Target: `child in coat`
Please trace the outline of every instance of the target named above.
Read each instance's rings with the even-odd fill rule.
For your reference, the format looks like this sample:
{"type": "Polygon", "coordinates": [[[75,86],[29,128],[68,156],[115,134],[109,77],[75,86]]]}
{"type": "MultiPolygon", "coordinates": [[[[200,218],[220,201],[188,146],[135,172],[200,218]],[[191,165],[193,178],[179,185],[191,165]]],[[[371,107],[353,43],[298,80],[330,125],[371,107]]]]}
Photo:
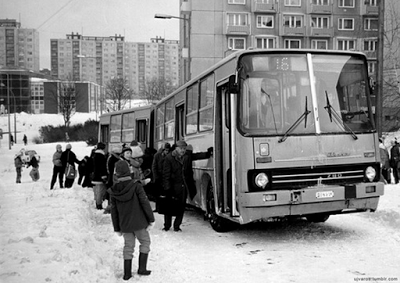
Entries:
{"type": "Polygon", "coordinates": [[[124,246],[123,250],[124,266],[124,280],[129,280],[132,276],[131,269],[136,237],[140,243],[139,250],[139,262],[138,275],[148,275],[152,272],[147,269],[147,262],[150,249],[150,238],[149,231],[154,225],[155,220],[151,206],[146,194],[139,180],[132,180],[131,173],[127,160],[120,160],[115,165],[115,173],[117,180],[109,191],[111,199],[111,214],[114,230],[120,236],[124,236],[124,246]]]}
{"type": "Polygon", "coordinates": [[[21,183],[21,175],[23,164],[21,157],[21,152],[15,155],[14,161],[16,169],[17,176],[16,177],[16,183],[21,183]]]}

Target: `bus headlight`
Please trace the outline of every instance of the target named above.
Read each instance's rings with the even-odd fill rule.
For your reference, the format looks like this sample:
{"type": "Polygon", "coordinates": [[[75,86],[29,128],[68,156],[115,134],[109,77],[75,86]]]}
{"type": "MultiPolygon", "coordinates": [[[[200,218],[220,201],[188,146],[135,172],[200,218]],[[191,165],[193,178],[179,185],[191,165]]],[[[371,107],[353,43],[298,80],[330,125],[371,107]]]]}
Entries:
{"type": "Polygon", "coordinates": [[[266,174],[264,173],[259,173],[255,178],[255,184],[259,187],[264,189],[267,185],[269,182],[269,180],[266,174]]]}
{"type": "Polygon", "coordinates": [[[373,181],[376,176],[376,170],[372,167],[370,166],[366,168],[365,173],[365,177],[371,182],[373,181]]]}

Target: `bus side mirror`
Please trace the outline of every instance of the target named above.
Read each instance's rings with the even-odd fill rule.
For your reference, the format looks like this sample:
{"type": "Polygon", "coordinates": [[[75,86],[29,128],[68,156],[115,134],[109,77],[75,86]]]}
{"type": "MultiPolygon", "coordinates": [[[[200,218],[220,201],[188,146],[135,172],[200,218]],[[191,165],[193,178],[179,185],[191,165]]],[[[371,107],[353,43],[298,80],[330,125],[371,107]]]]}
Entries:
{"type": "Polygon", "coordinates": [[[229,93],[238,94],[239,92],[239,86],[237,82],[236,81],[236,77],[235,75],[231,75],[229,78],[229,83],[228,90],[229,88],[229,93]]]}

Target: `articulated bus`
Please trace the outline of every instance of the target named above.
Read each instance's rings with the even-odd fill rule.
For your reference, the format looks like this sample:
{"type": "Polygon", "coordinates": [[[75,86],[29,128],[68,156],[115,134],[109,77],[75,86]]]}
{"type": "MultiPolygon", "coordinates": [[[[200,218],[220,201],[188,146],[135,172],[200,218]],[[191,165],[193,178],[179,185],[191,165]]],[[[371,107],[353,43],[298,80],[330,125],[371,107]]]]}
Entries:
{"type": "Polygon", "coordinates": [[[225,231],[235,223],[244,224],[256,221],[294,217],[303,217],[313,222],[324,222],[330,215],[376,210],[384,185],[380,180],[380,161],[378,139],[373,116],[366,58],[364,54],[356,52],[275,49],[237,51],[182,86],[155,105],[144,109],[148,111],[145,125],[140,125],[135,117],[143,108],[106,114],[108,126],[100,125],[100,140],[110,144],[117,142],[127,142],[133,137],[137,140],[142,130],[146,145],[158,149],[166,142],[173,143],[182,138],[192,146],[194,152],[201,152],[212,146],[215,154],[209,159],[193,161],[193,165],[197,194],[189,203],[203,209],[215,231],[225,231]]]}

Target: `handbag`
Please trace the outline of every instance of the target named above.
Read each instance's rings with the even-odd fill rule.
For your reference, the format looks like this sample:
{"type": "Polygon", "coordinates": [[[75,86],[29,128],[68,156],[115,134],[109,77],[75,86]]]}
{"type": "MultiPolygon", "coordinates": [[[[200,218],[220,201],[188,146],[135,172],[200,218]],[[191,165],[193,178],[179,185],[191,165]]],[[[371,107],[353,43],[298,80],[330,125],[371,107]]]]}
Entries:
{"type": "Polygon", "coordinates": [[[65,177],[68,179],[74,179],[76,176],[76,172],[75,168],[71,164],[67,164],[65,171],[65,177]]]}
{"type": "Polygon", "coordinates": [[[69,153],[68,151],[67,164],[65,170],[65,175],[66,179],[75,179],[76,175],[76,171],[74,166],[68,163],[69,159],[69,153]]]}
{"type": "Polygon", "coordinates": [[[172,216],[176,216],[180,214],[184,211],[184,206],[179,200],[174,197],[162,195],[160,195],[157,199],[156,201],[157,211],[159,214],[172,216]]]}

